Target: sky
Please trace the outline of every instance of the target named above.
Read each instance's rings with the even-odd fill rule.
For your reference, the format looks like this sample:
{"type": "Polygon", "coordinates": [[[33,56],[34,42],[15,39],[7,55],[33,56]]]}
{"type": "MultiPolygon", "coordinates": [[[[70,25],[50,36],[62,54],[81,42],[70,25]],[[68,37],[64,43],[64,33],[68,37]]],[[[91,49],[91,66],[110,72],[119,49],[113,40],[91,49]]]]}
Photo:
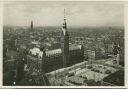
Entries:
{"type": "Polygon", "coordinates": [[[5,2],[3,7],[3,21],[4,25],[21,26],[30,26],[31,19],[33,22],[35,27],[36,26],[62,26],[64,15],[64,8],[66,11],[66,17],[68,26],[84,26],[82,27],[91,26],[123,26],[124,24],[124,7],[122,3],[104,2],[77,2],[71,2],[73,1],[67,2],[49,2],[37,1],[39,2],[33,1],[29,2],[26,1],[22,2],[5,2]]]}

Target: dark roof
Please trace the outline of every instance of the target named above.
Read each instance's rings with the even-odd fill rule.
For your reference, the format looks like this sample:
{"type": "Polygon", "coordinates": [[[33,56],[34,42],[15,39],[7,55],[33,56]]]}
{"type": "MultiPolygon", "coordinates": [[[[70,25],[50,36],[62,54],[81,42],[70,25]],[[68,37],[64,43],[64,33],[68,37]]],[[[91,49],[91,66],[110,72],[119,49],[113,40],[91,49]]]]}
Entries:
{"type": "Polygon", "coordinates": [[[30,74],[28,74],[22,79],[18,85],[20,85],[23,86],[21,85],[26,86],[46,86],[50,85],[50,84],[47,78],[44,74],[34,73],[30,74]]]}
{"type": "Polygon", "coordinates": [[[106,82],[113,84],[113,85],[124,86],[124,70],[120,70],[104,78],[103,81],[106,82]]]}
{"type": "Polygon", "coordinates": [[[12,55],[15,59],[18,55],[18,52],[11,50],[9,50],[6,54],[7,57],[11,58],[12,55]]]}

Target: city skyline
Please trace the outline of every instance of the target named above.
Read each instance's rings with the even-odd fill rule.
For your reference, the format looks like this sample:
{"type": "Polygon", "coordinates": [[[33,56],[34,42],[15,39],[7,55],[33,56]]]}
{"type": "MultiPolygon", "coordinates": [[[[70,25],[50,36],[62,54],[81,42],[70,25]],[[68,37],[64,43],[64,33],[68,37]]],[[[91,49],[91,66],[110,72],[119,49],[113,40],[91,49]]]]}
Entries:
{"type": "Polygon", "coordinates": [[[15,1],[11,2],[5,2],[3,7],[3,20],[4,24],[3,29],[3,50],[2,48],[3,54],[2,58],[3,60],[2,82],[3,86],[125,86],[125,38],[124,34],[125,30],[124,25],[124,6],[123,2],[116,2],[118,3],[110,2],[82,2],[84,1],[76,2],[73,1],[69,2],[57,2],[59,1],[52,2],[32,1],[28,1],[20,2],[15,1]]]}
{"type": "Polygon", "coordinates": [[[33,20],[34,24],[34,26],[62,26],[63,19],[64,15],[64,9],[66,9],[66,14],[67,22],[69,26],[77,27],[96,26],[124,26],[124,11],[123,4],[119,3],[115,4],[109,3],[109,2],[105,4],[104,2],[97,3],[95,2],[7,2],[5,3],[4,4],[4,12],[3,19],[4,25],[21,26],[28,26],[30,25],[30,21],[33,20]]]}

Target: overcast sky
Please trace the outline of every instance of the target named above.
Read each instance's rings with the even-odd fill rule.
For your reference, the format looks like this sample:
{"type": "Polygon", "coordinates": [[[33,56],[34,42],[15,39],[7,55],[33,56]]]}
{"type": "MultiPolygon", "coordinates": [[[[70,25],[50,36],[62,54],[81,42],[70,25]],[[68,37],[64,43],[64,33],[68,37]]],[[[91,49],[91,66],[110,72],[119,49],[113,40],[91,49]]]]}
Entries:
{"type": "Polygon", "coordinates": [[[33,20],[35,26],[62,26],[63,19],[64,13],[64,8],[66,9],[66,13],[67,23],[69,26],[123,26],[124,22],[124,9],[123,4],[118,3],[118,4],[113,3],[109,2],[110,3],[100,2],[101,3],[93,2],[6,2],[4,5],[4,13],[3,17],[4,25],[24,26],[30,26],[30,21],[33,20]]]}

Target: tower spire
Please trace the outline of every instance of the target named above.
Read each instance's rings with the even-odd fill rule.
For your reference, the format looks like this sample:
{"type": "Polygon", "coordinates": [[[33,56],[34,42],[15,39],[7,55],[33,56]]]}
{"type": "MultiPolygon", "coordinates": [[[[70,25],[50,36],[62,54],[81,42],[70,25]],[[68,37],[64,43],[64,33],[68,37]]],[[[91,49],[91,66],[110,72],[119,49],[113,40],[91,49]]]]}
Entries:
{"type": "Polygon", "coordinates": [[[69,55],[69,38],[67,28],[66,18],[65,13],[65,8],[64,11],[64,19],[62,31],[63,31],[62,41],[63,39],[62,43],[62,47],[63,61],[63,67],[66,67],[68,65],[69,55]]]}
{"type": "Polygon", "coordinates": [[[31,21],[31,29],[33,29],[33,21],[31,21]]]}
{"type": "Polygon", "coordinates": [[[65,9],[64,10],[64,18],[63,29],[65,29],[66,31],[67,27],[66,20],[66,16],[65,9]]]}
{"type": "Polygon", "coordinates": [[[65,12],[65,7],[64,10],[64,18],[66,21],[65,12]]]}

